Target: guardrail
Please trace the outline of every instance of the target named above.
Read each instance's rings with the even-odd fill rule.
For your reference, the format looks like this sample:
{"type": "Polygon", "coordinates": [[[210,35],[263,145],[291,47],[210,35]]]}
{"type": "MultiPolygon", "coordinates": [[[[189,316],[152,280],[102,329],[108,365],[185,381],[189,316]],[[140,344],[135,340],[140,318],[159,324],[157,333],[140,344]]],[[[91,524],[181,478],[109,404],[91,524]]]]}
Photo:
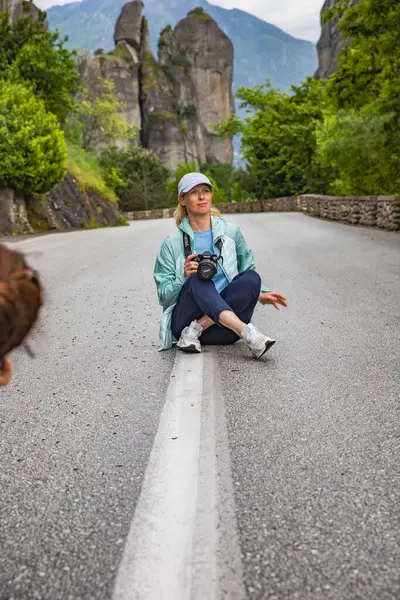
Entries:
{"type": "MultiPolygon", "coordinates": [[[[395,230],[400,229],[400,196],[370,196],[360,197],[350,196],[344,197],[313,195],[302,195],[300,196],[279,198],[239,203],[229,203],[216,205],[222,214],[258,213],[269,212],[302,212],[312,216],[353,224],[395,230]]],[[[124,216],[130,221],[168,218],[173,218],[174,208],[143,211],[125,212],[124,216]]]]}

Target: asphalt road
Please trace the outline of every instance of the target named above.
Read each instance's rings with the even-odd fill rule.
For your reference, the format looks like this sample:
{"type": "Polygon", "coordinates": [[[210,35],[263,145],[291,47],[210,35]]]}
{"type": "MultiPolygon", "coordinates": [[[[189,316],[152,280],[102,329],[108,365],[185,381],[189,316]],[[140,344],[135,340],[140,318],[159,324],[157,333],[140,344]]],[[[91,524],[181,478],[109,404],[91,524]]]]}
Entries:
{"type": "Polygon", "coordinates": [[[0,600],[182,599],[355,600],[393,600],[400,595],[399,401],[400,397],[400,235],[286,214],[232,216],[254,250],[259,271],[268,286],[287,295],[290,308],[257,307],[254,323],[278,341],[263,361],[253,361],[242,344],[224,348],[208,348],[201,357],[157,351],[159,309],[152,277],[154,258],[160,242],[174,227],[172,221],[135,222],[129,227],[40,237],[15,242],[41,271],[46,289],[46,305],[31,344],[38,355],[33,361],[21,349],[13,355],[15,377],[11,386],[0,392],[0,600]]]}

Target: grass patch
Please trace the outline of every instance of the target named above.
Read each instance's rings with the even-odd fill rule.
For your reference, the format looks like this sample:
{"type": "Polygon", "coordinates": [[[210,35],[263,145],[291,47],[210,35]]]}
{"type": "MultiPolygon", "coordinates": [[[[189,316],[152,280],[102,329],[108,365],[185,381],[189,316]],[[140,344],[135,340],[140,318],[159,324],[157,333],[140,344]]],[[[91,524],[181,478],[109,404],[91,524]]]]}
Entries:
{"type": "Polygon", "coordinates": [[[86,230],[90,230],[103,228],[106,227],[106,226],[99,223],[92,219],[93,220],[88,221],[87,223],[83,224],[82,229],[86,230]]]}
{"type": "Polygon", "coordinates": [[[160,33],[160,36],[158,42],[158,48],[168,45],[169,39],[170,38],[173,31],[171,25],[167,25],[169,26],[164,27],[160,33]]]}
{"type": "Polygon", "coordinates": [[[121,215],[119,219],[119,225],[122,226],[129,226],[129,222],[127,218],[123,215],[121,215]]]}
{"type": "Polygon", "coordinates": [[[90,190],[95,192],[103,198],[116,202],[119,202],[114,191],[107,187],[102,176],[102,172],[97,157],[94,153],[85,151],[82,147],[69,143],[67,145],[68,155],[67,164],[68,169],[78,182],[78,186],[81,191],[90,190]]]}
{"type": "Polygon", "coordinates": [[[184,71],[187,76],[190,75],[191,68],[191,64],[189,60],[185,57],[183,55],[179,55],[175,54],[177,55],[172,55],[170,56],[170,60],[171,64],[180,69],[184,71]]]}
{"type": "Polygon", "coordinates": [[[129,51],[125,43],[118,43],[117,45],[111,54],[113,57],[122,58],[129,61],[132,61],[132,56],[129,51]]]}
{"type": "Polygon", "coordinates": [[[142,90],[144,94],[148,94],[148,93],[156,88],[157,82],[157,76],[159,68],[157,62],[151,52],[145,52],[142,59],[142,90]]]}

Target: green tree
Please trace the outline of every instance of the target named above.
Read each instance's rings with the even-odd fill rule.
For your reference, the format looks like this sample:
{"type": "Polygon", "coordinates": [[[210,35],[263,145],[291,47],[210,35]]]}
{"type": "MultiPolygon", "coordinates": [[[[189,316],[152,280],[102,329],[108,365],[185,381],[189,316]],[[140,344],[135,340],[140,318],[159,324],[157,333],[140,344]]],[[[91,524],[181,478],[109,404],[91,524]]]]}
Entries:
{"type": "MultiPolygon", "coordinates": [[[[358,117],[351,113],[351,129],[356,139],[347,138],[351,148],[358,141],[365,140],[366,148],[371,149],[366,157],[364,152],[359,153],[359,171],[363,172],[363,165],[369,165],[365,170],[365,182],[361,187],[365,189],[399,193],[400,165],[398,158],[398,148],[400,144],[400,3],[392,0],[365,0],[354,6],[350,6],[349,0],[342,0],[332,9],[325,13],[325,21],[335,17],[340,19],[338,25],[342,35],[349,40],[339,57],[337,70],[327,83],[327,93],[334,110],[359,111],[358,117]],[[368,157],[376,156],[375,165],[368,157]]],[[[355,188],[360,189],[360,181],[358,176],[354,182],[355,188]]],[[[338,124],[342,121],[344,112],[341,114],[338,124]]]]}
{"type": "Polygon", "coordinates": [[[380,116],[352,110],[353,111],[340,111],[335,114],[327,115],[317,132],[317,138],[318,148],[316,158],[321,167],[329,170],[334,175],[328,189],[330,193],[341,195],[376,195],[393,192],[393,186],[397,183],[392,181],[387,153],[387,136],[385,127],[391,115],[380,116]]]}
{"type": "Polygon", "coordinates": [[[198,162],[196,159],[183,163],[179,164],[174,173],[172,178],[168,181],[167,186],[172,196],[174,196],[177,200],[178,186],[179,182],[183,176],[189,173],[194,172],[200,172],[200,167],[198,162]]]}
{"type": "Polygon", "coordinates": [[[137,135],[137,131],[126,122],[119,114],[123,107],[115,94],[115,85],[110,81],[99,77],[98,86],[99,94],[91,98],[87,90],[82,90],[79,98],[68,118],[66,132],[68,139],[81,145],[87,151],[94,150],[102,146],[112,145],[117,141],[131,140],[137,135]]]}
{"type": "Polygon", "coordinates": [[[253,175],[249,169],[243,168],[239,168],[234,170],[232,177],[232,200],[235,202],[242,202],[262,197],[263,191],[261,188],[257,177],[253,175]]]}
{"type": "Polygon", "coordinates": [[[242,133],[242,149],[252,179],[258,179],[259,193],[269,197],[298,194],[312,191],[318,180],[313,161],[316,148],[316,132],[318,124],[322,121],[325,101],[324,90],[322,84],[309,77],[300,87],[292,86],[291,93],[282,93],[272,89],[268,84],[250,89],[240,88],[236,95],[241,101],[241,106],[250,114],[242,122],[236,117],[219,125],[217,129],[222,137],[228,137],[236,133],[242,133]]]}
{"type": "Polygon", "coordinates": [[[132,144],[127,150],[121,151],[114,147],[110,147],[102,154],[101,161],[104,179],[109,182],[114,180],[114,189],[120,201],[120,207],[122,211],[147,210],[172,206],[175,201],[167,187],[167,183],[170,175],[168,169],[164,167],[158,157],[151,151],[132,144]]]}
{"type": "Polygon", "coordinates": [[[15,21],[11,21],[7,13],[0,13],[0,79],[16,82],[20,82],[31,87],[35,94],[44,101],[46,109],[56,115],[59,120],[63,122],[73,105],[73,95],[79,90],[79,74],[74,59],[74,54],[69,52],[64,46],[64,40],[59,39],[58,34],[47,30],[45,23],[45,13],[39,13],[39,18],[34,18],[28,13],[15,21]]]}
{"type": "Polygon", "coordinates": [[[338,26],[343,37],[348,38],[349,42],[342,51],[339,57],[339,68],[328,81],[328,95],[339,109],[359,108],[376,102],[382,112],[396,112],[399,116],[400,100],[400,3],[392,0],[365,0],[354,6],[350,6],[350,0],[342,0],[332,9],[325,12],[324,20],[328,21],[336,16],[340,18],[338,26]]]}
{"type": "Polygon", "coordinates": [[[179,164],[174,173],[173,177],[168,181],[167,186],[170,192],[170,195],[177,200],[177,191],[179,182],[184,175],[193,172],[202,172],[207,176],[214,187],[213,194],[213,201],[216,203],[223,203],[227,201],[223,189],[221,188],[211,172],[205,168],[201,168],[197,160],[193,160],[186,163],[179,164]]]}
{"type": "Polygon", "coordinates": [[[222,193],[225,200],[230,200],[232,192],[232,179],[234,170],[232,165],[228,163],[223,164],[207,164],[202,167],[202,172],[213,179],[222,193]]]}
{"type": "Polygon", "coordinates": [[[59,123],[54,115],[46,111],[43,101],[35,97],[31,90],[26,88],[21,84],[2,82],[0,89],[0,180],[1,184],[27,193],[33,192],[44,193],[49,191],[64,177],[66,170],[66,147],[63,133],[59,128],[59,123]]]}

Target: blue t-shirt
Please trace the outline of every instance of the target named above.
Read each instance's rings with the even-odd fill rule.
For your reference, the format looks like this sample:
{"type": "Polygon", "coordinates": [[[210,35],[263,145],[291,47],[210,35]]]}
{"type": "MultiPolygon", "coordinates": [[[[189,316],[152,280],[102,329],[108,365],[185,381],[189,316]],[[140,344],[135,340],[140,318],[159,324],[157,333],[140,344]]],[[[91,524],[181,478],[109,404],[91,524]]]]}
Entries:
{"type": "MultiPolygon", "coordinates": [[[[207,251],[213,254],[214,253],[219,254],[218,250],[214,249],[213,244],[213,239],[212,228],[202,232],[194,232],[195,249],[197,254],[201,254],[207,251]]],[[[221,261],[217,262],[218,267],[217,274],[213,277],[213,281],[216,288],[219,293],[226,287],[229,283],[220,265],[221,261]]]]}

